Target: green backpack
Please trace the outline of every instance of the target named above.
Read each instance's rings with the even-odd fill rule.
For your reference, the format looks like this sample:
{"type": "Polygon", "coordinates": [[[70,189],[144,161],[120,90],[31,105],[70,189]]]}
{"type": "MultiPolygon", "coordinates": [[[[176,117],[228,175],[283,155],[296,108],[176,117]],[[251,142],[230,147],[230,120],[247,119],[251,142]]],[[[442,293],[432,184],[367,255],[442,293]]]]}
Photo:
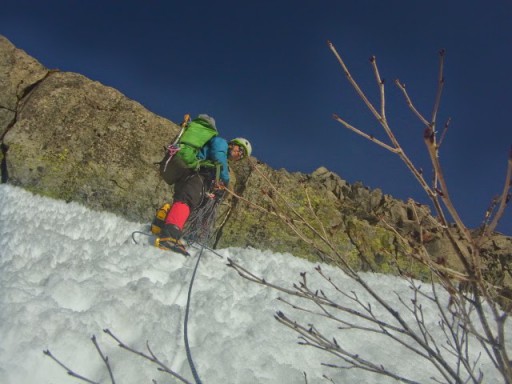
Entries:
{"type": "Polygon", "coordinates": [[[189,123],[184,129],[184,131],[177,143],[179,149],[175,156],[181,158],[187,167],[193,169],[198,169],[202,163],[197,157],[199,150],[210,140],[219,134],[215,127],[208,120],[201,118],[196,118],[189,123]]]}
{"type": "Polygon", "coordinates": [[[209,140],[218,135],[214,121],[210,121],[208,115],[203,118],[199,117],[189,122],[186,114],[186,118],[182,124],[182,130],[177,137],[171,144],[164,148],[165,152],[164,158],[159,162],[160,174],[164,181],[170,185],[174,184],[178,180],[187,175],[188,169],[197,170],[202,166],[217,166],[208,160],[199,160],[197,156],[200,150],[209,140]]]}

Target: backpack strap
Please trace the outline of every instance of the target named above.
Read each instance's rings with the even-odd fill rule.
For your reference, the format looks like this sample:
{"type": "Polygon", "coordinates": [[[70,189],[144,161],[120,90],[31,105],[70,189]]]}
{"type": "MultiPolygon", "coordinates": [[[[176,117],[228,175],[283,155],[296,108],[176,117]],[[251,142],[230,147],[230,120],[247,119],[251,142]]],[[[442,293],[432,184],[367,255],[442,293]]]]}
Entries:
{"type": "Polygon", "coordinates": [[[210,160],[201,160],[199,163],[199,167],[197,168],[206,168],[210,169],[215,168],[215,181],[219,183],[222,164],[218,162],[214,162],[210,160]]]}
{"type": "Polygon", "coordinates": [[[217,162],[215,165],[216,169],[215,174],[215,182],[218,183],[220,179],[221,164],[217,162]]]}

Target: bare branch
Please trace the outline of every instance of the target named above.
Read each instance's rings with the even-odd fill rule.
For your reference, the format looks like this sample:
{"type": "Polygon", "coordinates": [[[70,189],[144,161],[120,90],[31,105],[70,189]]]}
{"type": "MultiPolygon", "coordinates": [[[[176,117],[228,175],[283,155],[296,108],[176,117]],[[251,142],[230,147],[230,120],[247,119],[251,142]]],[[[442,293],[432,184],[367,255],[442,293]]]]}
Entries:
{"type": "Polygon", "coordinates": [[[437,92],[431,118],[431,126],[435,131],[437,116],[441,99],[442,92],[444,85],[444,77],[443,73],[444,69],[444,63],[445,51],[443,48],[439,53],[440,60],[439,63],[438,86],[437,92]]]}
{"type": "Polygon", "coordinates": [[[78,379],[91,384],[99,384],[99,382],[96,382],[89,379],[76,373],[72,370],[69,368],[54,356],[50,351],[51,350],[46,350],[42,352],[48,356],[63,368],[66,370],[67,374],[78,379]]]}
{"type": "Polygon", "coordinates": [[[509,155],[507,170],[503,190],[499,200],[500,203],[497,211],[494,215],[494,217],[492,221],[481,238],[483,239],[489,236],[495,229],[499,221],[503,215],[506,206],[510,200],[511,196],[509,192],[512,185],[512,147],[511,147],[509,155]]]}
{"type": "Polygon", "coordinates": [[[339,117],[338,115],[334,114],[333,113],[333,118],[342,124],[347,128],[358,134],[363,137],[388,150],[393,153],[397,154],[400,150],[396,148],[394,148],[383,142],[371,135],[369,135],[355,127],[339,117]]]}
{"type": "Polygon", "coordinates": [[[149,347],[149,345],[147,342],[147,346],[150,356],[144,353],[136,350],[130,347],[125,344],[119,339],[108,329],[104,329],[103,331],[115,340],[118,344],[118,346],[126,350],[142,357],[158,365],[158,370],[165,372],[171,375],[180,381],[186,384],[193,384],[187,380],[177,373],[168,367],[157,358],[153,353],[149,347]]]}
{"type": "Polygon", "coordinates": [[[112,384],[115,384],[115,380],[113,374],[108,358],[108,357],[103,354],[97,342],[95,335],[93,335],[91,339],[97,350],[99,354],[106,366],[110,376],[112,384]]]}

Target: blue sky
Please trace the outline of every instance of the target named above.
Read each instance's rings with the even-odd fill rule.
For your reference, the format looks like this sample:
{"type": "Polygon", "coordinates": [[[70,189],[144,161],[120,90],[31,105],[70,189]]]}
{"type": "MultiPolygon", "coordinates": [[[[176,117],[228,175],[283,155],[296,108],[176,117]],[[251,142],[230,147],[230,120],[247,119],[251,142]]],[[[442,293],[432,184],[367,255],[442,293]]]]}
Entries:
{"type": "MultiPolygon", "coordinates": [[[[398,198],[428,203],[428,199],[397,157],[346,129],[332,119],[333,112],[379,138],[385,138],[382,131],[350,87],[325,41],[331,40],[347,63],[353,75],[374,102],[379,98],[368,58],[375,54],[387,91],[387,115],[398,138],[418,166],[428,172],[431,168],[426,157],[422,137],[423,127],[408,109],[393,81],[398,78],[404,82],[418,109],[429,118],[432,110],[437,84],[439,49],[446,49],[445,86],[438,121],[441,126],[451,117],[450,128],[441,150],[441,156],[452,197],[464,220],[471,227],[478,226],[491,199],[502,190],[512,136],[508,112],[512,103],[512,1],[400,1],[396,0],[324,1],[277,0],[252,2],[226,1],[114,1],[106,0],[33,2],[21,0],[4,4],[0,16],[0,33],[47,67],[79,73],[119,90],[155,113],[176,122],[186,113],[208,113],[215,117],[224,137],[245,136],[251,141],[257,158],[275,168],[308,173],[323,165],[351,183],[358,181],[398,198]]],[[[512,235],[512,214],[509,209],[499,229],[512,235]]]]}

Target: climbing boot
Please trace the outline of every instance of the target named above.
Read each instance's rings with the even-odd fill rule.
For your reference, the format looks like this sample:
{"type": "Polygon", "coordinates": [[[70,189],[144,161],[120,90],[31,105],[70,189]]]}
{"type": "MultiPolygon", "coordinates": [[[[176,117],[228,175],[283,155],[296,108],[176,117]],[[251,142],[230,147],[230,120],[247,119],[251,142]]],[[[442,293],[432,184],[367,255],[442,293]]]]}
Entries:
{"type": "Polygon", "coordinates": [[[165,225],[165,222],[167,215],[171,208],[171,206],[169,203],[165,203],[162,207],[157,210],[155,216],[151,225],[151,232],[156,235],[160,235],[165,225]]]}

